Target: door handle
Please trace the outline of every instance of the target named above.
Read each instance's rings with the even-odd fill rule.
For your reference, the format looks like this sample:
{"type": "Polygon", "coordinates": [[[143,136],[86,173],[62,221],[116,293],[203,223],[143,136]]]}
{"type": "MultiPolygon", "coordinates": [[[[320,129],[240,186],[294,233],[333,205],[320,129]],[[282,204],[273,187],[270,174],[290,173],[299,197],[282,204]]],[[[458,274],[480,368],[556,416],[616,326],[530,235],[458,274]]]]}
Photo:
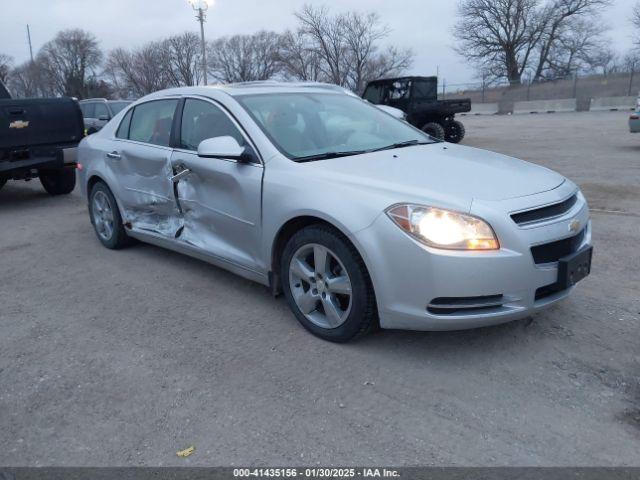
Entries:
{"type": "Polygon", "coordinates": [[[177,183],[178,182],[182,179],[186,177],[193,172],[187,168],[183,168],[170,178],[173,183],[177,183]]]}
{"type": "Polygon", "coordinates": [[[112,159],[119,160],[121,159],[121,155],[116,151],[112,151],[112,152],[106,154],[107,157],[112,159]]]}

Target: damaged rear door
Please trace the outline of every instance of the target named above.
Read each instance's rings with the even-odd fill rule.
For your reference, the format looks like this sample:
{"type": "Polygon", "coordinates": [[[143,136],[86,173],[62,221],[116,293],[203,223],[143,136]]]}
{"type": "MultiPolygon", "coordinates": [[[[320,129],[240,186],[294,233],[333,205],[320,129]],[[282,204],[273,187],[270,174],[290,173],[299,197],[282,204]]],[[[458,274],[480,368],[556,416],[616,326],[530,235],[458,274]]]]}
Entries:
{"type": "Polygon", "coordinates": [[[263,169],[261,163],[240,163],[232,159],[202,158],[197,155],[197,147],[202,140],[222,136],[230,136],[236,139],[240,145],[247,145],[248,141],[235,122],[220,106],[212,101],[190,98],[184,100],[182,115],[177,123],[177,147],[174,151],[171,162],[176,180],[176,194],[183,224],[182,228],[177,236],[177,240],[238,266],[255,272],[262,272],[264,268],[260,261],[261,194],[263,169]]]}
{"type": "Polygon", "coordinates": [[[171,132],[174,116],[179,103],[178,98],[151,101],[138,105],[124,117],[116,135],[120,140],[112,141],[114,148],[107,152],[105,161],[107,166],[118,180],[117,195],[123,207],[124,220],[131,224],[132,228],[161,235],[173,239],[181,224],[174,194],[174,185],[171,179],[173,175],[171,163],[172,149],[170,145],[171,132]]]}

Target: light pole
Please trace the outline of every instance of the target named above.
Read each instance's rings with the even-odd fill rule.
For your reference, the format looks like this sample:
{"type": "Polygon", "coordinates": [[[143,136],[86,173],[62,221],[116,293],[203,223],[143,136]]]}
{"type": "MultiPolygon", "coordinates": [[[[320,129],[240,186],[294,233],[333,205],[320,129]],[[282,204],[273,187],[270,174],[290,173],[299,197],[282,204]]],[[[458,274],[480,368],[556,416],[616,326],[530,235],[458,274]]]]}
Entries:
{"type": "Polygon", "coordinates": [[[208,84],[207,75],[206,48],[204,33],[204,23],[206,20],[206,11],[208,10],[209,6],[213,4],[214,0],[187,0],[188,2],[197,13],[196,18],[200,24],[202,59],[203,81],[205,86],[208,84]]]}

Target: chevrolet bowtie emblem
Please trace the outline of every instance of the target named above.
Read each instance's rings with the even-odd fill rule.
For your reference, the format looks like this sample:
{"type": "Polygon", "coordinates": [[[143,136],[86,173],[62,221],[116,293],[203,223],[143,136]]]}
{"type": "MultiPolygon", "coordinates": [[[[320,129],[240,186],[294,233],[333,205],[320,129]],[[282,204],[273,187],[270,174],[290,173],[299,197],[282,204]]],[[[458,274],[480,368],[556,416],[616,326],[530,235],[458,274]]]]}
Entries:
{"type": "Polygon", "coordinates": [[[11,128],[20,129],[25,128],[29,126],[29,121],[19,120],[14,120],[16,121],[10,122],[9,126],[10,130],[11,128]]]}
{"type": "Polygon", "coordinates": [[[576,219],[574,219],[569,223],[568,227],[569,231],[575,233],[579,231],[580,227],[580,221],[576,219]]]}

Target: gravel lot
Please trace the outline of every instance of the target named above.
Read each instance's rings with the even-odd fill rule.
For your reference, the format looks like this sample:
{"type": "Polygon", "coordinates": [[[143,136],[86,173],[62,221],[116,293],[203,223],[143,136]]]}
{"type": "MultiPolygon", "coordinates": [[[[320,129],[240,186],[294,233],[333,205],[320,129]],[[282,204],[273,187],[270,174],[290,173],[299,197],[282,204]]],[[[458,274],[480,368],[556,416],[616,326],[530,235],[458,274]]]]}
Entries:
{"type": "Polygon", "coordinates": [[[595,254],[593,272],[566,302],[530,320],[466,332],[430,333],[383,331],[354,344],[336,345],[317,340],[299,326],[282,298],[273,299],[265,288],[196,260],[143,244],[116,253],[100,246],[89,223],[85,202],[77,193],[57,199],[44,194],[38,182],[10,182],[0,194],[0,465],[329,465],[640,465],[640,257],[637,246],[640,235],[640,136],[627,133],[626,113],[607,112],[464,118],[469,134],[464,143],[514,155],[556,169],[582,186],[593,210],[595,254]],[[193,455],[183,460],[175,452],[192,444],[197,448],[193,455]]]}

